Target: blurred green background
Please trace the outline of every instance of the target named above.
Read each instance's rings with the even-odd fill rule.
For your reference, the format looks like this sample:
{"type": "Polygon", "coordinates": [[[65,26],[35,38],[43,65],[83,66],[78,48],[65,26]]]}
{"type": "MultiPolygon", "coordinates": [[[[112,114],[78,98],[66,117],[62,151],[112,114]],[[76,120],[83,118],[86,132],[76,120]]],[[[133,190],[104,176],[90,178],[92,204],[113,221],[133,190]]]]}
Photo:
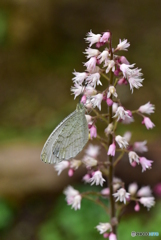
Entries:
{"type": "MultiPolygon", "coordinates": [[[[61,191],[69,182],[82,191],[89,188],[78,185],[83,174],[81,169],[71,180],[67,176],[67,172],[57,177],[53,167],[43,164],[39,158],[42,146],[50,133],[62,119],[75,109],[76,102],[70,92],[72,73],[75,69],[80,72],[84,69],[82,63],[86,61],[83,53],[86,46],[84,39],[86,34],[91,28],[94,33],[99,33],[109,30],[113,32],[113,44],[116,45],[120,39],[127,38],[131,44],[129,51],[125,55],[131,64],[135,62],[137,67],[142,68],[144,75],[144,87],[131,94],[128,87],[120,88],[119,93],[126,107],[130,109],[135,109],[149,101],[156,105],[156,112],[151,118],[156,125],[155,129],[147,131],[140,123],[141,119],[137,119],[131,126],[119,128],[121,133],[129,129],[133,132],[132,139],[141,141],[147,139],[149,144],[149,152],[146,157],[155,161],[152,170],[142,173],[130,167],[125,159],[116,170],[116,174],[127,183],[136,181],[136,175],[140,185],[150,184],[152,188],[157,182],[161,182],[160,143],[160,98],[161,90],[160,86],[161,52],[161,16],[160,12],[161,4],[159,0],[148,0],[144,1],[134,0],[128,1],[90,0],[86,1],[68,0],[0,0],[0,7],[0,129],[0,239],[25,240],[33,239],[37,240],[88,239],[103,239],[94,228],[99,222],[107,221],[105,214],[86,201],[82,205],[82,210],[76,212],[67,207],[61,191]]],[[[132,230],[139,231],[160,231],[160,203],[158,199],[156,208],[150,212],[134,213],[130,208],[119,229],[120,239],[129,239],[132,230]]]]}

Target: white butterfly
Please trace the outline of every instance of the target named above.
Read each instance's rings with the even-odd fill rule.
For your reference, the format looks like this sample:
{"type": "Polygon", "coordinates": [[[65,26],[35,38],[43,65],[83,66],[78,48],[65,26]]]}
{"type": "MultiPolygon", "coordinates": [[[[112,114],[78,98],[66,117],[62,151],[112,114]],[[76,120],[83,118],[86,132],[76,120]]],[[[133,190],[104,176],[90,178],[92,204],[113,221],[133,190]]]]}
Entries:
{"type": "Polygon", "coordinates": [[[79,103],[80,104],[77,104],[76,110],[73,112],[60,123],[51,134],[47,140],[42,150],[41,155],[41,160],[48,163],[58,163],[63,160],[68,160],[75,157],[83,148],[86,144],[88,140],[88,133],[89,135],[88,124],[85,115],[85,108],[83,104],[79,103]]]}

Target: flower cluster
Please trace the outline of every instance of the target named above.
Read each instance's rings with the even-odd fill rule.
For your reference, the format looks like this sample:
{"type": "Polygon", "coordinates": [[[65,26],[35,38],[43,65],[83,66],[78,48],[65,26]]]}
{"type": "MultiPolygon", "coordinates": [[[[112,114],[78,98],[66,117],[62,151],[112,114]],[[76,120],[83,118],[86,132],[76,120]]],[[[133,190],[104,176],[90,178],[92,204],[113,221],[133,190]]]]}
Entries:
{"type": "MultiPolygon", "coordinates": [[[[152,129],[155,125],[147,115],[154,114],[155,106],[149,102],[139,107],[135,110],[131,110],[122,105],[117,89],[124,85],[129,86],[131,93],[143,86],[143,75],[140,68],[135,67],[135,64],[129,62],[124,55],[119,54],[120,51],[127,51],[131,44],[125,39],[120,41],[114,49],[112,46],[112,36],[110,32],[105,32],[102,34],[94,34],[91,30],[85,39],[89,45],[84,53],[87,59],[83,64],[85,68],[84,72],[73,71],[73,85],[71,91],[75,98],[81,95],[81,101],[92,115],[86,115],[90,135],[90,139],[97,138],[105,149],[107,153],[107,161],[100,161],[98,157],[101,149],[96,145],[89,145],[82,160],[73,159],[70,161],[62,161],[54,166],[59,175],[64,169],[69,168],[68,175],[73,176],[75,170],[83,164],[86,168],[87,172],[82,179],[87,184],[104,186],[107,177],[110,188],[105,188],[100,192],[95,195],[99,198],[108,198],[112,201],[116,202],[118,201],[122,203],[126,206],[131,201],[135,201],[135,211],[140,211],[140,204],[150,209],[155,203],[154,198],[151,193],[150,187],[144,187],[139,190],[136,183],[130,184],[127,192],[122,181],[116,178],[110,179],[108,171],[112,171],[117,164],[122,158],[124,154],[127,154],[131,166],[134,167],[138,164],[142,167],[142,173],[152,167],[152,161],[141,155],[148,151],[147,145],[147,141],[140,141],[131,143],[131,132],[126,132],[122,136],[117,133],[117,127],[119,123],[124,124],[129,124],[134,122],[134,113],[141,117],[141,121],[147,129],[152,129]],[[98,136],[96,124],[99,119],[105,124],[105,137],[98,136]],[[105,113],[102,113],[103,104],[109,110],[105,113]],[[116,151],[121,155],[116,158],[116,151]],[[104,87],[102,91],[98,90],[104,87]]],[[[85,193],[81,194],[69,185],[64,191],[68,205],[69,204],[76,210],[81,208],[81,199],[87,195],[85,193]]],[[[101,223],[96,227],[99,232],[110,239],[116,239],[115,228],[118,223],[111,218],[111,223],[101,223]]],[[[105,207],[103,201],[101,204],[105,207]]]]}

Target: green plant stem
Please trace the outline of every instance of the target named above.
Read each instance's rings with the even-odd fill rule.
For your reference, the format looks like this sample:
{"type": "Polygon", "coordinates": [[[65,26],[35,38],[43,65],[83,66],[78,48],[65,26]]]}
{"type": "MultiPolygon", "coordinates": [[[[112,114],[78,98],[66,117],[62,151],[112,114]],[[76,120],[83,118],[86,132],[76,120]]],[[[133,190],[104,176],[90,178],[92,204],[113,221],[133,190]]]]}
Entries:
{"type": "Polygon", "coordinates": [[[121,153],[115,161],[113,165],[115,167],[121,159],[123,156],[125,152],[123,150],[121,153]]]}
{"type": "MultiPolygon", "coordinates": [[[[110,204],[110,219],[112,220],[116,215],[115,207],[115,203],[113,195],[113,177],[114,173],[113,158],[110,154],[109,156],[109,163],[110,161],[109,172],[108,181],[110,192],[109,196],[110,204]]],[[[109,114],[108,121],[109,119],[109,124],[114,122],[112,121],[114,121],[112,117],[112,106],[109,106],[108,111],[109,109],[109,114]]],[[[110,38],[110,47],[109,45],[111,57],[110,59],[113,60],[112,43],[112,35],[110,38]]],[[[112,68],[110,71],[110,85],[113,85],[113,75],[114,75],[112,71],[112,68]]],[[[113,138],[111,134],[110,133],[109,138],[108,147],[112,144],[113,140],[113,138]]],[[[113,233],[117,234],[116,233],[116,226],[111,227],[113,228],[113,233]]],[[[111,98],[112,100],[112,97],[111,98]]]]}

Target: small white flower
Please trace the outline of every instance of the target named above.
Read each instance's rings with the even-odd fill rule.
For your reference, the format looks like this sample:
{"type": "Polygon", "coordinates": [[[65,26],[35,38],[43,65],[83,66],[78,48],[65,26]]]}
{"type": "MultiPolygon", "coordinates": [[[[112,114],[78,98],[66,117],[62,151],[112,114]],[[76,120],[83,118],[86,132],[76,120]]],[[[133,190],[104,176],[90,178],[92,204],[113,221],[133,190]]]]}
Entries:
{"type": "Polygon", "coordinates": [[[92,120],[92,116],[88,115],[85,115],[86,119],[88,124],[92,124],[93,123],[92,120]]]}
{"type": "Polygon", "coordinates": [[[102,84],[100,80],[100,73],[94,73],[92,74],[91,74],[86,78],[86,82],[95,88],[97,84],[98,85],[102,85],[102,84]]]}
{"type": "Polygon", "coordinates": [[[91,96],[95,95],[97,92],[94,87],[93,87],[89,85],[85,87],[84,88],[84,95],[88,97],[91,96]]]}
{"type": "Polygon", "coordinates": [[[117,197],[116,202],[119,200],[120,202],[124,202],[125,205],[126,203],[126,199],[129,198],[130,194],[131,193],[125,192],[127,191],[123,188],[119,189],[116,194],[115,192],[113,195],[116,199],[117,197]]]}
{"type": "Polygon", "coordinates": [[[95,69],[96,65],[96,57],[91,57],[85,64],[84,62],[84,66],[88,67],[87,68],[87,71],[91,72],[95,69]]]}
{"type": "Polygon", "coordinates": [[[120,65],[120,69],[122,72],[124,77],[127,78],[132,74],[133,69],[130,68],[133,68],[135,64],[128,65],[126,64],[122,64],[120,65]]]}
{"type": "Polygon", "coordinates": [[[113,123],[110,123],[104,131],[106,136],[107,136],[113,132],[113,123]]]}
{"type": "Polygon", "coordinates": [[[84,156],[82,160],[83,164],[87,167],[85,168],[90,168],[96,166],[97,166],[97,160],[92,157],[86,155],[87,156],[84,156]]]}
{"type": "Polygon", "coordinates": [[[140,106],[138,110],[140,111],[138,112],[149,114],[154,113],[155,107],[154,105],[149,102],[144,105],[140,106]]]}
{"type": "Polygon", "coordinates": [[[146,139],[145,141],[139,142],[135,142],[133,147],[134,151],[140,152],[141,153],[149,151],[148,150],[147,145],[146,147],[147,142],[146,139]]]}
{"type": "Polygon", "coordinates": [[[98,223],[100,224],[96,226],[97,230],[101,233],[99,234],[102,234],[109,230],[110,231],[112,231],[112,227],[110,223],[98,223]]]}
{"type": "Polygon", "coordinates": [[[130,131],[129,131],[125,132],[125,134],[123,136],[126,141],[129,142],[131,138],[131,134],[132,135],[130,131]]]}
{"type": "Polygon", "coordinates": [[[67,161],[62,161],[60,162],[55,164],[54,167],[55,169],[58,173],[59,176],[63,170],[69,167],[69,162],[67,161]]]}
{"type": "Polygon", "coordinates": [[[97,57],[99,60],[101,64],[103,61],[107,61],[108,59],[109,54],[108,50],[105,50],[97,57]]]}
{"type": "Polygon", "coordinates": [[[100,53],[98,49],[87,48],[85,51],[85,53],[87,56],[87,58],[95,57],[99,55],[100,53]]]}
{"type": "Polygon", "coordinates": [[[123,50],[127,51],[127,49],[130,45],[131,44],[127,42],[127,39],[124,39],[122,42],[120,38],[119,43],[117,46],[116,50],[123,50]]]}
{"type": "Polygon", "coordinates": [[[107,98],[110,98],[111,96],[112,95],[117,98],[118,95],[117,94],[116,90],[114,86],[110,86],[109,89],[108,93],[107,94],[107,98]]]}
{"type": "Polygon", "coordinates": [[[123,107],[121,106],[120,105],[117,109],[117,110],[114,116],[112,117],[115,118],[117,117],[117,121],[121,120],[119,119],[125,120],[125,117],[130,118],[132,118],[128,115],[128,111],[125,111],[123,107]]]}
{"type": "Polygon", "coordinates": [[[118,134],[115,138],[115,139],[118,144],[121,149],[122,147],[122,149],[127,147],[128,146],[128,142],[126,141],[124,137],[122,137],[119,135],[118,134]]]}
{"type": "Polygon", "coordinates": [[[130,195],[135,195],[137,191],[138,187],[137,183],[134,183],[130,184],[128,188],[128,193],[129,191],[130,195]]]}
{"type": "Polygon", "coordinates": [[[115,113],[116,113],[118,106],[118,104],[114,102],[112,106],[112,112],[115,113]]]}
{"type": "Polygon", "coordinates": [[[113,180],[113,189],[115,193],[119,188],[120,188],[122,183],[121,179],[120,179],[116,177],[114,177],[113,180]]]}
{"type": "Polygon", "coordinates": [[[151,128],[155,127],[155,125],[151,120],[149,117],[144,117],[143,121],[142,122],[143,125],[144,123],[147,129],[153,129],[151,128]]]}
{"type": "Polygon", "coordinates": [[[130,76],[132,77],[129,77],[128,81],[130,85],[130,88],[133,94],[133,88],[136,88],[137,89],[143,86],[142,83],[144,79],[138,78],[140,77],[136,77],[130,76]]]}
{"type": "Polygon", "coordinates": [[[144,157],[140,157],[140,163],[142,167],[142,172],[146,171],[146,169],[150,169],[153,162],[152,160],[149,160],[144,157]]]}
{"type": "Polygon", "coordinates": [[[141,204],[143,204],[146,208],[147,206],[148,210],[153,206],[155,205],[155,198],[153,197],[141,197],[143,198],[139,198],[141,199],[139,200],[141,204]]]}
{"type": "Polygon", "coordinates": [[[134,151],[130,151],[128,155],[129,155],[129,161],[131,165],[133,162],[133,161],[139,164],[139,157],[134,151]]]}
{"type": "Polygon", "coordinates": [[[124,124],[129,124],[133,122],[134,122],[134,120],[133,116],[129,116],[127,117],[126,115],[124,120],[122,120],[123,125],[124,124]]]}
{"type": "Polygon", "coordinates": [[[92,33],[91,29],[90,32],[87,33],[87,38],[84,39],[89,43],[90,43],[90,47],[95,43],[99,42],[101,37],[101,34],[96,34],[92,33]]]}
{"type": "Polygon", "coordinates": [[[106,61],[105,62],[104,67],[108,66],[106,70],[106,74],[107,73],[112,69],[112,72],[116,71],[115,70],[115,61],[113,60],[108,60],[106,61]]]}
{"type": "Polygon", "coordinates": [[[152,191],[150,187],[151,186],[146,186],[141,188],[140,188],[138,192],[137,191],[137,196],[142,197],[148,197],[152,195],[152,191]]]}
{"type": "Polygon", "coordinates": [[[73,170],[77,170],[81,164],[82,162],[80,160],[72,159],[70,162],[70,168],[75,169],[73,170]]]}
{"type": "Polygon", "coordinates": [[[75,190],[72,186],[68,186],[63,192],[66,196],[66,200],[69,206],[70,204],[75,210],[80,209],[81,205],[79,204],[81,204],[81,200],[82,198],[79,192],[80,191],[75,190]]]}
{"type": "Polygon", "coordinates": [[[91,157],[96,158],[98,155],[100,151],[100,146],[95,145],[91,144],[89,144],[87,149],[85,151],[86,154],[91,157]]]}
{"type": "Polygon", "coordinates": [[[73,85],[71,88],[72,95],[73,93],[75,95],[74,99],[81,94],[82,94],[84,90],[84,86],[78,85],[80,84],[75,83],[73,88],[73,85]]]}
{"type": "Polygon", "coordinates": [[[72,79],[74,83],[82,84],[86,78],[87,77],[87,73],[86,72],[82,72],[82,73],[74,71],[73,74],[76,76],[73,78],[72,79]]]}
{"type": "Polygon", "coordinates": [[[94,96],[93,96],[91,101],[93,105],[94,108],[97,106],[101,112],[101,103],[103,99],[103,94],[100,93],[98,94],[94,96]]]}
{"type": "Polygon", "coordinates": [[[97,170],[99,171],[94,172],[94,173],[91,179],[90,178],[91,185],[96,184],[97,185],[101,185],[102,186],[104,181],[106,180],[102,177],[102,175],[101,171],[97,170]]]}

